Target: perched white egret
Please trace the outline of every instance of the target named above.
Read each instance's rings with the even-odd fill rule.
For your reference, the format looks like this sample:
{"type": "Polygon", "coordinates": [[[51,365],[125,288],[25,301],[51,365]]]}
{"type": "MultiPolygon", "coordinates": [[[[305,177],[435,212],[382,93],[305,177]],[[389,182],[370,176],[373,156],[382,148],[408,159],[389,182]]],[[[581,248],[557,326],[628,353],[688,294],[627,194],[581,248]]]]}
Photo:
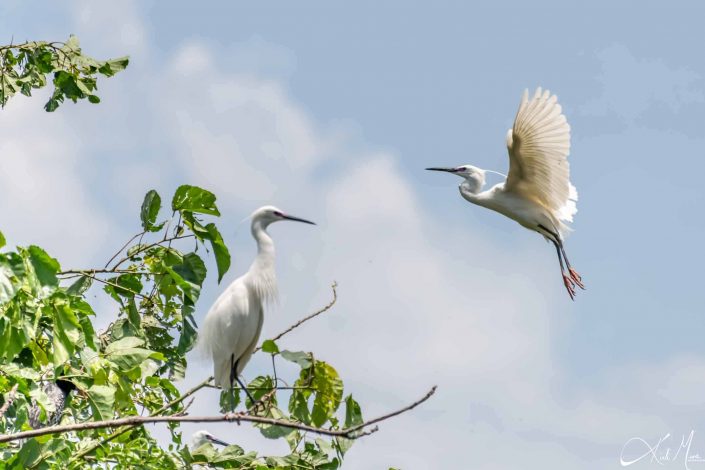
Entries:
{"type": "Polygon", "coordinates": [[[194,433],[192,437],[191,448],[196,449],[207,443],[217,444],[219,445],[226,446],[230,445],[228,443],[217,438],[212,435],[212,434],[205,430],[201,430],[194,433]]]}
{"type": "MultiPolygon", "coordinates": [[[[218,298],[207,314],[200,330],[199,339],[202,348],[211,355],[214,367],[215,386],[232,391],[235,379],[254,404],[255,401],[249,393],[239,377],[250,358],[257,344],[262,328],[264,316],[263,305],[277,297],[277,286],[275,268],[275,251],[273,241],[266,230],[271,223],[285,220],[296,221],[315,225],[314,222],[285,214],[274,206],[265,206],[256,210],[251,216],[251,232],[257,243],[258,251],[256,258],[246,273],[232,282],[218,298]]],[[[234,392],[231,407],[234,402],[234,392]]]]}
{"type": "Polygon", "coordinates": [[[571,266],[563,246],[563,239],[570,229],[565,222],[572,222],[573,216],[577,211],[576,203],[578,196],[575,187],[570,183],[568,156],[570,148],[570,127],[557,102],[557,97],[539,87],[531,99],[525,89],[512,129],[507,132],[506,143],[509,155],[509,176],[489,170],[484,170],[471,165],[466,165],[450,168],[433,167],[426,170],[449,172],[465,178],[459,187],[461,196],[470,202],[498,212],[514,220],[523,226],[540,234],[553,243],[557,252],[564,284],[571,298],[575,297],[575,287],[585,288],[579,275],[571,266]],[[503,175],[507,180],[483,192],[486,171],[503,175]]]}

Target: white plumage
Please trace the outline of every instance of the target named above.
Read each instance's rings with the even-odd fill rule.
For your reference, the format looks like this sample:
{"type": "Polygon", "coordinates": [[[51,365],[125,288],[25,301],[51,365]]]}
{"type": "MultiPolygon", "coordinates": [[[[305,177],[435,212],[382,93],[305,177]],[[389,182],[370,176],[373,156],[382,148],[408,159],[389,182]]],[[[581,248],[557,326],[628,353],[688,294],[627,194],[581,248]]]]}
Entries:
{"type": "Polygon", "coordinates": [[[213,361],[215,385],[224,389],[232,389],[235,379],[247,391],[238,378],[250,359],[259,339],[264,319],[264,306],[277,297],[277,286],[275,268],[275,250],[273,241],[266,229],[273,221],[290,220],[313,224],[307,220],[287,215],[274,206],[265,206],[258,209],[252,214],[251,231],[257,243],[258,249],[257,256],[247,272],[232,282],[218,298],[208,312],[200,329],[199,336],[200,347],[210,355],[213,361]]]}
{"type": "Polygon", "coordinates": [[[526,89],[524,93],[512,128],[507,132],[506,141],[510,162],[508,174],[504,182],[496,185],[486,191],[482,191],[485,181],[485,170],[469,165],[452,168],[427,168],[428,170],[443,171],[457,174],[465,179],[459,187],[461,196],[470,202],[496,211],[516,221],[523,226],[539,233],[556,246],[563,280],[571,298],[575,296],[575,286],[584,287],[578,274],[571,266],[563,248],[563,239],[570,229],[566,222],[571,222],[577,210],[576,202],[578,198],[577,191],[570,181],[568,157],[570,149],[570,128],[555,95],[538,88],[531,100],[526,89]],[[567,268],[567,275],[564,269],[564,260],[567,268]]]}

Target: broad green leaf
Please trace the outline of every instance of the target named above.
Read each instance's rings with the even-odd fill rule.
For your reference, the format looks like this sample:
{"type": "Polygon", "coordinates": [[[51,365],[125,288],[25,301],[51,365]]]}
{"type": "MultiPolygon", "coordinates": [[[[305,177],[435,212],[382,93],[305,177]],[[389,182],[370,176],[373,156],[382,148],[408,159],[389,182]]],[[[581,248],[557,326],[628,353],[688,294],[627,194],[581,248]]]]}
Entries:
{"type": "Polygon", "coordinates": [[[184,354],[189,351],[193,348],[196,342],[197,338],[197,334],[196,330],[192,324],[192,320],[190,315],[184,315],[183,318],[181,332],[177,349],[180,354],[184,354]]]}
{"type": "Polygon", "coordinates": [[[2,232],[0,230],[0,248],[4,247],[6,244],[6,240],[2,232]]]}
{"type": "Polygon", "coordinates": [[[80,295],[84,293],[92,285],[93,279],[87,276],[81,276],[66,289],[67,293],[74,295],[80,295]]]}
{"type": "Polygon", "coordinates": [[[210,241],[216,261],[218,272],[218,282],[220,282],[229,269],[231,262],[231,257],[220,233],[213,222],[206,225],[206,229],[210,235],[210,241]]]}
{"type": "Polygon", "coordinates": [[[219,216],[220,214],[215,204],[216,198],[214,194],[204,189],[195,186],[185,185],[181,185],[175,192],[172,202],[172,209],[175,211],[188,211],[192,212],[219,216]]]}
{"type": "Polygon", "coordinates": [[[286,350],[280,352],[281,357],[288,361],[293,362],[299,365],[302,369],[306,369],[310,367],[312,363],[311,360],[311,354],[306,352],[300,351],[294,352],[286,350]]]}
{"type": "Polygon", "coordinates": [[[58,261],[50,256],[40,247],[32,245],[27,250],[29,260],[34,270],[36,276],[39,282],[43,286],[57,286],[58,282],[56,275],[60,268],[58,261]]]}
{"type": "Polygon", "coordinates": [[[311,416],[309,408],[307,395],[301,390],[294,390],[291,395],[289,402],[289,411],[292,417],[305,424],[311,424],[311,416]]]}
{"type": "Polygon", "coordinates": [[[128,298],[132,298],[137,294],[141,293],[143,286],[139,275],[131,274],[123,274],[114,278],[108,279],[109,284],[105,285],[104,290],[114,298],[115,300],[120,301],[120,297],[128,298]]]}
{"type": "MultiPolygon", "coordinates": [[[[344,427],[349,428],[363,423],[364,422],[359,404],[353,399],[352,395],[348,395],[345,401],[345,418],[344,427]]],[[[342,454],[345,454],[352,446],[355,440],[338,437],[337,440],[339,448],[342,454]]]]}
{"type": "Polygon", "coordinates": [[[54,365],[57,366],[67,361],[77,345],[81,337],[82,328],[78,319],[73,311],[68,305],[62,304],[56,305],[53,310],[54,318],[53,339],[52,343],[54,348],[53,361],[54,365]]]}
{"type": "Polygon", "coordinates": [[[140,338],[136,337],[125,337],[107,345],[104,352],[107,356],[108,355],[125,350],[141,346],[144,344],[144,340],[140,338]]]}
{"type": "Polygon", "coordinates": [[[315,396],[312,413],[312,421],[315,426],[322,426],[335,412],[338,408],[342,399],[343,389],[343,383],[335,369],[324,361],[316,361],[314,368],[315,372],[313,379],[312,385],[315,391],[315,396]]]}
{"type": "Polygon", "coordinates": [[[141,207],[140,217],[144,230],[154,232],[158,231],[163,227],[164,223],[159,225],[155,225],[158,214],[161,207],[161,198],[155,190],[150,190],[145,196],[144,200],[141,207]]]}
{"type": "Polygon", "coordinates": [[[118,72],[124,70],[128,66],[129,62],[129,57],[125,56],[120,58],[110,60],[103,62],[98,71],[107,77],[110,77],[114,75],[118,72]]]}
{"type": "Polygon", "coordinates": [[[87,390],[89,402],[93,411],[93,416],[95,420],[105,420],[113,418],[113,409],[115,401],[115,388],[113,387],[102,385],[93,385],[87,390]]]}
{"type": "Polygon", "coordinates": [[[262,343],[261,350],[266,353],[275,354],[279,353],[279,349],[277,345],[273,340],[269,339],[267,340],[266,340],[262,343]]]}

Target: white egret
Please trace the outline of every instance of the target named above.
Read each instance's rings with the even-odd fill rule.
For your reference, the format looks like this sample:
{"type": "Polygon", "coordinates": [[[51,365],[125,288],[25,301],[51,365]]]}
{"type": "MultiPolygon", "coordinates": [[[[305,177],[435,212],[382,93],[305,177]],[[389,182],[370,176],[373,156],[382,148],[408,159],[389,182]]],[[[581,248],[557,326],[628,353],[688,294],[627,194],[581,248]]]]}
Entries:
{"type": "Polygon", "coordinates": [[[486,171],[471,165],[448,168],[433,167],[426,170],[449,172],[465,178],[459,187],[461,196],[470,202],[503,214],[529,229],[537,232],[553,243],[557,252],[564,284],[571,298],[575,297],[575,287],[585,288],[579,275],[571,266],[563,246],[563,239],[570,229],[565,222],[572,222],[573,216],[577,211],[576,203],[578,196],[575,187],[570,183],[568,157],[570,146],[570,128],[555,95],[538,87],[532,99],[525,90],[512,128],[507,132],[506,143],[509,155],[509,171],[507,176],[494,172],[506,178],[504,182],[482,192],[486,171]]]}
{"type": "Polygon", "coordinates": [[[234,382],[236,380],[254,404],[255,401],[239,377],[257,345],[264,319],[264,304],[277,298],[277,286],[275,268],[275,251],[273,241],[266,230],[271,223],[285,220],[296,221],[315,225],[313,222],[285,214],[274,206],[265,206],[256,210],[251,216],[251,232],[257,243],[258,251],[256,258],[246,273],[232,282],[217,299],[207,314],[200,331],[199,340],[203,349],[211,355],[213,361],[215,385],[232,391],[231,408],[234,408],[234,382]]]}
{"type": "Polygon", "coordinates": [[[205,430],[201,430],[194,433],[192,437],[191,448],[196,449],[207,443],[217,444],[219,445],[226,446],[230,445],[228,443],[217,438],[212,435],[212,434],[205,430]]]}

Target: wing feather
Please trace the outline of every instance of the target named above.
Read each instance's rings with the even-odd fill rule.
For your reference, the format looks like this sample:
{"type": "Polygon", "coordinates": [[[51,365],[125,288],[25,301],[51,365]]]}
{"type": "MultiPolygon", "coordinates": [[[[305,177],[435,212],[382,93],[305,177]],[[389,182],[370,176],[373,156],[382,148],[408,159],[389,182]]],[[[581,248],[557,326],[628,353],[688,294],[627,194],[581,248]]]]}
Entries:
{"type": "Polygon", "coordinates": [[[539,86],[530,100],[528,90],[524,91],[514,123],[507,135],[507,144],[510,161],[510,167],[504,189],[530,199],[550,210],[560,220],[571,221],[576,209],[577,192],[570,182],[568,157],[570,149],[570,127],[556,96],[551,94],[549,90],[542,91],[539,86]]]}

